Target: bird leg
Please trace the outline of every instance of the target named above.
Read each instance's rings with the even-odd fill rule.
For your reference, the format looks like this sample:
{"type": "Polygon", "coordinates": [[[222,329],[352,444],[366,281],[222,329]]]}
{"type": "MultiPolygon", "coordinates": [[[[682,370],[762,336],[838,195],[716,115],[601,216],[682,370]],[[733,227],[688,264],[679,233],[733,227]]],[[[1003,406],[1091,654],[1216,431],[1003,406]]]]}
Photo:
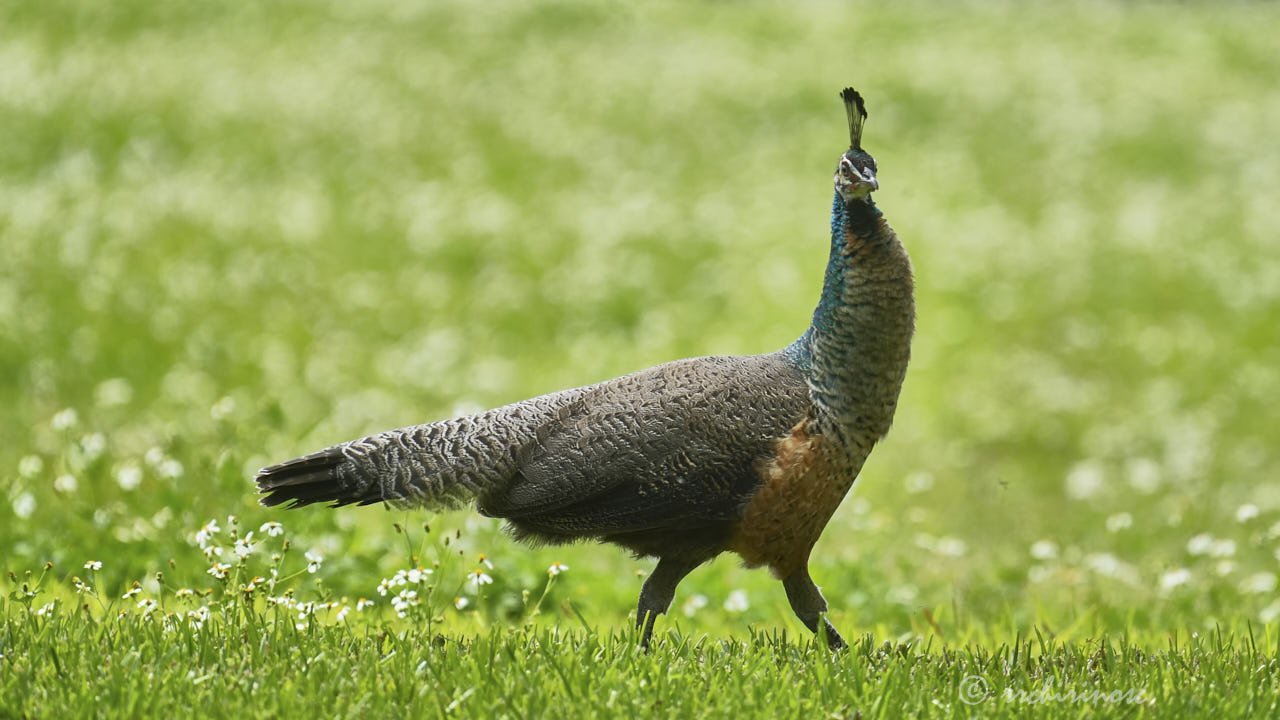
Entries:
{"type": "Polygon", "coordinates": [[[824,615],[828,608],[827,604],[819,589],[811,578],[806,567],[796,571],[783,580],[783,585],[792,608],[800,620],[813,632],[820,633],[820,621],[830,649],[837,650],[845,647],[846,643],[824,615]]]}
{"type": "Polygon", "coordinates": [[[660,558],[658,563],[643,585],[640,595],[637,610],[636,628],[644,627],[641,645],[647,652],[657,615],[666,613],[673,599],[677,584],[702,562],[673,558],[660,558]]]}

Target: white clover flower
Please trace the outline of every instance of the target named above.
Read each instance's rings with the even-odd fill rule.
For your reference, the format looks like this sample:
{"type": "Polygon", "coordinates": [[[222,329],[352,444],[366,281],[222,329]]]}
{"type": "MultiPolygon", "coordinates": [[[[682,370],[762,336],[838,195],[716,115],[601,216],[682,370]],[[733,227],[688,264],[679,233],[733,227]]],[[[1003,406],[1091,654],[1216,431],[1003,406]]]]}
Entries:
{"type": "Polygon", "coordinates": [[[231,566],[223,563],[216,563],[206,571],[206,572],[217,579],[225,579],[228,575],[231,566]]]}
{"type": "Polygon", "coordinates": [[[100,561],[93,560],[85,563],[83,567],[88,570],[95,571],[101,570],[103,566],[100,561]]]}
{"type": "Polygon", "coordinates": [[[692,617],[700,609],[710,604],[707,596],[700,594],[695,594],[686,599],[682,606],[682,612],[688,617],[692,617]]]}
{"type": "Polygon", "coordinates": [[[1133,519],[1131,514],[1127,512],[1121,512],[1109,516],[1106,521],[1106,529],[1110,532],[1114,533],[1131,527],[1133,523],[1133,519]]]}
{"type": "Polygon", "coordinates": [[[19,474],[25,478],[30,478],[36,475],[42,471],[44,466],[43,459],[37,455],[26,455],[19,461],[18,468],[19,474]]]}
{"type": "Polygon", "coordinates": [[[568,565],[562,563],[558,561],[552,563],[548,568],[547,572],[550,576],[554,577],[570,569],[568,565]]]}
{"type": "Polygon", "coordinates": [[[487,558],[486,554],[482,553],[478,557],[479,562],[489,569],[493,569],[494,567],[490,561],[487,558]]]}
{"type": "Polygon", "coordinates": [[[137,488],[141,483],[143,476],[142,470],[136,464],[130,463],[120,467],[117,471],[116,476],[116,482],[123,490],[132,490],[137,488]]]}
{"type": "Polygon", "coordinates": [[[284,531],[284,527],[281,523],[274,521],[268,521],[260,527],[259,531],[265,533],[270,537],[274,537],[282,535],[284,531]]]}
{"type": "Polygon", "coordinates": [[[217,523],[216,519],[212,519],[207,523],[196,533],[195,540],[202,548],[208,545],[214,536],[220,532],[221,530],[217,523]]]}
{"type": "Polygon", "coordinates": [[[307,567],[307,573],[316,573],[321,567],[324,558],[318,553],[314,551],[307,551],[305,554],[306,559],[310,562],[307,567]]]}
{"type": "Polygon", "coordinates": [[[359,598],[356,604],[356,608],[357,612],[362,612],[365,608],[371,607],[375,605],[374,601],[363,598],[359,598]]]}
{"type": "Polygon", "coordinates": [[[432,574],[432,570],[419,567],[407,572],[407,581],[416,584],[424,582],[428,576],[432,574]]]}
{"type": "Polygon", "coordinates": [[[65,494],[74,493],[78,486],[78,481],[73,475],[64,473],[58,476],[54,481],[54,489],[65,494]]]}
{"type": "Polygon", "coordinates": [[[485,585],[493,583],[493,578],[486,574],[481,569],[477,569],[470,574],[469,580],[477,591],[481,585],[485,585]]]}
{"type": "Polygon", "coordinates": [[[461,610],[465,608],[470,604],[469,600],[465,597],[455,597],[453,603],[456,609],[461,610]]]}
{"type": "Polygon", "coordinates": [[[57,431],[66,430],[76,425],[79,421],[78,414],[74,408],[67,408],[60,411],[53,416],[50,423],[51,428],[57,431]]]}
{"type": "Polygon", "coordinates": [[[1261,572],[1250,575],[1240,583],[1240,589],[1242,593],[1263,594],[1272,593],[1275,589],[1277,585],[1277,580],[1276,575],[1270,572],[1261,572]]]}
{"type": "Polygon", "coordinates": [[[1187,552],[1192,555],[1201,555],[1208,554],[1214,545],[1214,537],[1208,533],[1201,533],[1191,538],[1188,542],[1186,548],[1187,552]]]}
{"type": "Polygon", "coordinates": [[[726,599],[724,603],[724,609],[730,612],[743,612],[749,608],[749,602],[748,597],[745,591],[738,589],[731,592],[726,599]]]}
{"type": "Polygon", "coordinates": [[[336,615],[336,620],[339,622],[344,622],[350,610],[350,607],[346,606],[342,606],[336,615]]]}
{"type": "Polygon", "coordinates": [[[128,590],[126,592],[121,598],[126,600],[142,592],[142,588],[136,585],[128,590]]]}
{"type": "Polygon", "coordinates": [[[12,503],[12,509],[15,516],[21,519],[29,518],[34,512],[37,506],[36,500],[32,494],[28,492],[23,492],[14,499],[12,503]]]}
{"type": "Polygon", "coordinates": [[[1160,579],[1160,586],[1162,591],[1167,593],[1189,582],[1192,577],[1190,570],[1183,568],[1178,568],[1165,572],[1160,579]]]}
{"type": "Polygon", "coordinates": [[[1034,558],[1040,560],[1047,560],[1057,558],[1059,550],[1057,544],[1050,540],[1039,540],[1032,544],[1030,548],[1030,555],[1034,558]]]}
{"type": "Polygon", "coordinates": [[[1237,508],[1235,515],[1236,520],[1241,523],[1244,523],[1255,518],[1259,515],[1259,508],[1255,505],[1251,503],[1246,503],[1237,508]]]}

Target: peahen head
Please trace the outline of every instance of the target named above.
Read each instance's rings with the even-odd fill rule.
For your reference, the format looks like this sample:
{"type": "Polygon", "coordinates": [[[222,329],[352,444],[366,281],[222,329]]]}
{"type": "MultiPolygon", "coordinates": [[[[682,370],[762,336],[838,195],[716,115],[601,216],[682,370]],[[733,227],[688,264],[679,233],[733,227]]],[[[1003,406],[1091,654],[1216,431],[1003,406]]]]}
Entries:
{"type": "Polygon", "coordinates": [[[852,88],[845,88],[841,94],[847,112],[851,144],[849,150],[842,154],[834,178],[835,188],[846,205],[858,201],[870,203],[870,192],[878,189],[875,160],[861,146],[862,131],[867,115],[863,99],[857,91],[852,88]]]}

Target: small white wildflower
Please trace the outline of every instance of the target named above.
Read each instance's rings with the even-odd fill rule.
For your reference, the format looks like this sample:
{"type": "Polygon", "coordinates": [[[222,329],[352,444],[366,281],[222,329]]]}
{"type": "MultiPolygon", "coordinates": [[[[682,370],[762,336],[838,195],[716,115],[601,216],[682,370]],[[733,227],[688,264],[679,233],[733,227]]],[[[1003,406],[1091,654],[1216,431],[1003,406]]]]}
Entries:
{"type": "Polygon", "coordinates": [[[343,622],[346,618],[350,611],[350,607],[346,606],[341,607],[336,615],[336,620],[339,622],[343,622]]]}
{"type": "Polygon", "coordinates": [[[85,563],[83,567],[88,570],[95,571],[101,570],[103,566],[100,561],[93,560],[85,563]]]}
{"type": "Polygon", "coordinates": [[[1161,590],[1167,593],[1189,582],[1192,576],[1190,570],[1183,568],[1178,568],[1165,572],[1160,579],[1160,584],[1161,590]]]}
{"type": "Polygon", "coordinates": [[[432,574],[433,570],[418,567],[407,572],[407,581],[411,583],[418,584],[424,582],[428,576],[432,574]]]}
{"type": "Polygon", "coordinates": [[[73,585],[77,594],[81,594],[91,589],[86,585],[77,577],[72,578],[73,585]]]}
{"type": "Polygon", "coordinates": [[[1056,543],[1050,540],[1039,540],[1032,544],[1030,548],[1030,555],[1034,558],[1040,560],[1047,560],[1057,558],[1059,550],[1056,543]]]}
{"type": "Polygon", "coordinates": [[[465,608],[470,604],[468,599],[465,597],[455,597],[453,601],[456,609],[461,610],[465,608]]]}
{"type": "Polygon", "coordinates": [[[141,483],[143,476],[141,468],[131,462],[122,466],[117,470],[116,477],[117,484],[124,490],[132,490],[137,488],[141,483]]]}
{"type": "Polygon", "coordinates": [[[402,590],[399,594],[392,598],[392,605],[399,617],[405,617],[408,609],[419,604],[416,591],[410,590],[402,590]]]}
{"type": "Polygon", "coordinates": [[[206,558],[211,560],[216,557],[220,558],[223,552],[223,548],[221,546],[207,545],[201,548],[206,558]]]}
{"type": "Polygon", "coordinates": [[[206,572],[217,579],[225,579],[228,575],[231,566],[223,563],[216,563],[206,571],[206,572]]]}
{"type": "Polygon", "coordinates": [[[80,442],[81,448],[88,459],[95,459],[101,456],[106,448],[106,437],[100,433],[92,433],[83,437],[80,442]]]}
{"type": "Polygon", "coordinates": [[[252,541],[253,530],[245,536],[237,539],[235,543],[234,550],[235,554],[241,559],[245,559],[253,552],[252,541]]]}
{"type": "Polygon", "coordinates": [[[1273,592],[1277,585],[1277,580],[1276,575],[1270,572],[1261,572],[1250,575],[1240,583],[1240,588],[1241,592],[1246,593],[1261,594],[1273,592]]]}
{"type": "Polygon", "coordinates": [[[194,596],[194,591],[189,588],[181,588],[175,592],[175,597],[181,598],[185,597],[194,596]]]}
{"type": "Polygon", "coordinates": [[[66,430],[76,425],[79,421],[78,414],[74,408],[67,408],[60,411],[53,416],[50,422],[51,428],[57,431],[66,430]]]}
{"type": "Polygon", "coordinates": [[[197,532],[195,537],[197,544],[203,547],[207,546],[215,535],[221,531],[215,518],[207,523],[197,532]]]}
{"type": "Polygon", "coordinates": [[[1259,618],[1263,623],[1268,624],[1280,617],[1280,599],[1273,602],[1259,612],[1259,618]]]}
{"type": "Polygon", "coordinates": [[[380,582],[377,588],[378,595],[386,596],[388,592],[393,586],[391,580],[384,578],[380,582]]]}
{"type": "Polygon", "coordinates": [[[194,610],[187,612],[186,617],[193,628],[198,630],[202,628],[204,624],[209,618],[211,614],[207,606],[202,606],[194,610]]]}
{"type": "Polygon", "coordinates": [[[145,462],[153,467],[160,465],[166,457],[165,453],[161,448],[152,446],[145,454],[144,457],[145,462]]]}
{"type": "Polygon", "coordinates": [[[363,598],[359,598],[356,604],[356,608],[357,612],[361,612],[365,609],[371,607],[375,605],[374,601],[363,598]]]}
{"type": "Polygon", "coordinates": [[[700,594],[694,594],[685,600],[682,606],[682,611],[686,616],[691,617],[700,609],[708,605],[710,600],[704,595],[700,594]]]}
{"type": "Polygon", "coordinates": [[[749,608],[749,601],[746,592],[740,589],[732,591],[725,600],[724,605],[724,609],[730,612],[743,612],[749,608]]]}
{"type": "Polygon", "coordinates": [[[49,615],[55,610],[57,600],[48,603],[36,611],[36,615],[41,617],[49,615]]]}
{"type": "Polygon", "coordinates": [[[909,493],[916,494],[928,491],[934,486],[934,478],[932,474],[926,471],[918,471],[907,476],[904,480],[905,489],[909,493]]]}
{"type": "Polygon", "coordinates": [[[309,627],[309,623],[305,622],[300,622],[295,624],[295,628],[299,631],[305,631],[309,627]]]}
{"type": "Polygon", "coordinates": [[[143,611],[143,615],[148,615],[156,609],[157,605],[156,601],[150,598],[143,598],[137,602],[137,607],[143,611]]]}
{"type": "Polygon", "coordinates": [[[1213,557],[1220,558],[1231,557],[1235,555],[1236,551],[1236,544],[1234,540],[1226,539],[1219,539],[1214,541],[1208,553],[1213,557]]]}
{"type": "Polygon", "coordinates": [[[570,569],[568,565],[557,561],[552,563],[548,568],[548,574],[554,577],[570,569]]]}
{"type": "Polygon", "coordinates": [[[54,489],[63,493],[74,493],[78,486],[78,482],[74,476],[70,474],[62,474],[57,477],[54,482],[54,489]]]}
{"type": "Polygon", "coordinates": [[[142,592],[142,588],[135,586],[130,589],[123,595],[122,594],[122,599],[129,599],[134,596],[142,592]]]}
{"type": "Polygon", "coordinates": [[[314,551],[307,551],[305,554],[306,559],[310,562],[307,567],[307,573],[316,573],[321,567],[324,558],[318,553],[314,551]]]}
{"type": "Polygon", "coordinates": [[[470,581],[475,589],[478,590],[481,585],[485,585],[493,583],[493,579],[488,575],[478,568],[470,574],[470,581]]]}
{"type": "Polygon", "coordinates": [[[1110,532],[1114,533],[1131,527],[1133,523],[1133,519],[1131,514],[1127,512],[1121,512],[1109,516],[1106,521],[1106,529],[1110,532]]]}
{"type": "Polygon", "coordinates": [[[1214,543],[1214,537],[1208,533],[1201,533],[1191,538],[1188,542],[1186,548],[1187,552],[1192,555],[1201,555],[1208,554],[1213,547],[1214,543]]]}
{"type": "Polygon", "coordinates": [[[951,557],[963,557],[967,552],[967,544],[960,539],[948,536],[940,537],[935,546],[935,552],[941,555],[951,557]]]}
{"type": "Polygon", "coordinates": [[[1105,478],[1102,466],[1095,461],[1090,460],[1078,463],[1070,470],[1065,480],[1066,490],[1069,497],[1080,500],[1086,499],[1095,495],[1105,485],[1105,478]]]}
{"type": "Polygon", "coordinates": [[[12,509],[15,516],[22,519],[30,517],[34,512],[37,506],[36,500],[32,494],[28,492],[23,492],[16,497],[12,503],[12,509]]]}
{"type": "Polygon", "coordinates": [[[1226,576],[1233,572],[1235,568],[1235,563],[1230,560],[1219,560],[1215,566],[1215,572],[1220,576],[1226,576]]]}
{"type": "Polygon", "coordinates": [[[162,477],[171,479],[181,477],[184,469],[182,464],[177,460],[170,458],[166,458],[159,464],[156,469],[157,474],[162,477]]]}
{"type": "Polygon", "coordinates": [[[268,521],[260,527],[259,531],[265,533],[270,537],[274,537],[282,535],[284,531],[284,527],[281,523],[274,521],[268,521]]]}
{"type": "Polygon", "coordinates": [[[1246,503],[1237,508],[1235,515],[1236,520],[1241,523],[1244,523],[1255,518],[1259,515],[1259,508],[1255,505],[1251,503],[1246,503]]]}
{"type": "Polygon", "coordinates": [[[220,399],[211,407],[210,414],[212,419],[217,420],[222,420],[230,416],[235,411],[236,405],[234,398],[230,396],[225,396],[220,399]]]}
{"type": "Polygon", "coordinates": [[[489,569],[493,569],[494,567],[490,561],[487,558],[486,554],[482,553],[478,557],[479,562],[489,569]]]}
{"type": "Polygon", "coordinates": [[[19,461],[18,468],[19,474],[25,478],[29,478],[33,477],[42,471],[44,466],[43,459],[37,455],[26,455],[19,461]]]}
{"type": "Polygon", "coordinates": [[[128,381],[123,378],[112,378],[103,381],[97,385],[94,392],[96,405],[103,407],[108,407],[128,404],[132,400],[133,390],[128,381]]]}

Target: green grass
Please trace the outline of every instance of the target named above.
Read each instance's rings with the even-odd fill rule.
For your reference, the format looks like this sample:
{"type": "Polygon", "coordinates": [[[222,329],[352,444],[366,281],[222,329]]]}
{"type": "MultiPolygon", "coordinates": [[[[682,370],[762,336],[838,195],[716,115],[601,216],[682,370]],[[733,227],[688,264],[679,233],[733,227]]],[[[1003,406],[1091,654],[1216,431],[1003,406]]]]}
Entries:
{"type": "Polygon", "coordinates": [[[1275,714],[1279,641],[1280,445],[1272,399],[1280,395],[1280,204],[1278,9],[1265,4],[855,5],[368,2],[363,3],[48,1],[0,5],[0,546],[9,572],[0,643],[0,717],[145,714],[538,717],[639,714],[840,717],[1275,714]],[[257,467],[353,437],[595,381],[682,356],[776,350],[804,330],[822,279],[832,172],[844,132],[836,90],[854,83],[869,100],[866,143],[880,165],[878,203],[911,251],[918,277],[919,331],[897,422],[817,546],[812,569],[852,650],[833,659],[815,650],[774,579],[724,558],[685,580],[652,655],[637,654],[629,627],[646,562],[598,545],[529,550],[510,543],[491,520],[366,510],[274,512],[256,506],[249,479],[257,467]],[[1147,690],[1147,704],[1001,701],[1004,690],[1033,692],[1049,682],[1056,691],[1147,690]],[[401,619],[378,583],[419,566],[429,570],[401,619]],[[971,707],[961,697],[964,677],[981,676],[994,698],[971,707]],[[233,549],[253,530],[245,559],[233,549]],[[324,557],[310,574],[305,551],[324,557]]]}

